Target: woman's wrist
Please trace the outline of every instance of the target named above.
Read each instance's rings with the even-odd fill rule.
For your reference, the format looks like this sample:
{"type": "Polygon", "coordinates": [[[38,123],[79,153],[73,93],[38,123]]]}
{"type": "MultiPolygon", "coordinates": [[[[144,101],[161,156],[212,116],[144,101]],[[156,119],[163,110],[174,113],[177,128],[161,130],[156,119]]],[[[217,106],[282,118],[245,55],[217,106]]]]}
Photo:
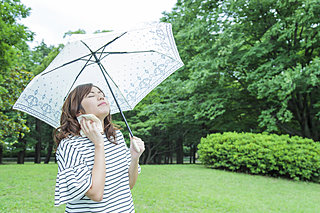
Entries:
{"type": "Polygon", "coordinates": [[[139,164],[139,157],[131,157],[131,162],[134,163],[139,164]]]}
{"type": "Polygon", "coordinates": [[[102,141],[98,141],[94,143],[95,148],[99,148],[97,149],[101,148],[104,148],[104,144],[103,139],[102,141]]]}

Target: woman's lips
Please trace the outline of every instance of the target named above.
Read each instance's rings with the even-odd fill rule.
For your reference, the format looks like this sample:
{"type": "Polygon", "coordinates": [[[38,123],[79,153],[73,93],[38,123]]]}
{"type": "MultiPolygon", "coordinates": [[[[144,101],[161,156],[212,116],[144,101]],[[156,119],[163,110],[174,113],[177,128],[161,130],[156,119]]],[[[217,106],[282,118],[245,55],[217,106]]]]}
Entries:
{"type": "Polygon", "coordinates": [[[106,105],[106,102],[103,102],[98,105],[99,106],[100,106],[104,104],[106,105]]]}

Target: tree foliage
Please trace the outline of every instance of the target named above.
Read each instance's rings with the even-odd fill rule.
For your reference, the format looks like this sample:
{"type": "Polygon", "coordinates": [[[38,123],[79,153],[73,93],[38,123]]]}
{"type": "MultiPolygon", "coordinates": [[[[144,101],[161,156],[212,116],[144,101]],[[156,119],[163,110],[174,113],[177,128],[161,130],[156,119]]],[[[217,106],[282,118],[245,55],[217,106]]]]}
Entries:
{"type": "Polygon", "coordinates": [[[320,19],[319,0],[305,1],[300,0],[292,1],[268,1],[228,0],[226,1],[179,1],[171,13],[166,13],[162,21],[168,21],[172,23],[179,49],[189,71],[189,79],[187,83],[192,95],[190,103],[195,104],[198,99],[197,107],[193,108],[196,118],[208,118],[214,120],[214,129],[225,131],[229,129],[245,131],[266,131],[278,133],[287,133],[311,138],[319,141],[319,79],[319,37],[320,19]]]}
{"type": "Polygon", "coordinates": [[[2,0],[0,4],[0,50],[0,66],[1,74],[0,79],[1,81],[5,80],[5,74],[10,71],[11,68],[16,66],[18,59],[17,55],[22,54],[19,48],[21,45],[25,45],[25,42],[31,40],[33,35],[24,25],[17,23],[22,18],[26,18],[29,14],[30,8],[26,8],[23,4],[20,3],[20,0],[2,0]]]}
{"type": "Polygon", "coordinates": [[[13,105],[28,81],[33,77],[32,73],[28,72],[24,70],[13,70],[7,74],[6,80],[0,86],[6,88],[6,92],[2,95],[0,101],[1,105],[0,116],[0,142],[6,142],[10,144],[18,143],[18,139],[24,137],[25,133],[29,132],[29,128],[26,124],[26,116],[21,112],[12,110],[13,105]]]}
{"type": "Polygon", "coordinates": [[[29,9],[22,5],[19,0],[5,0],[0,2],[0,12],[1,16],[0,23],[0,93],[0,143],[2,143],[6,140],[10,140],[10,143],[14,143],[26,133],[29,129],[26,125],[26,120],[22,113],[10,110],[13,104],[20,94],[26,84],[32,76],[32,74],[26,71],[23,63],[20,59],[26,49],[24,48],[27,46],[26,41],[32,39],[32,33],[23,25],[18,23],[19,19],[24,18],[29,15],[29,9]]]}

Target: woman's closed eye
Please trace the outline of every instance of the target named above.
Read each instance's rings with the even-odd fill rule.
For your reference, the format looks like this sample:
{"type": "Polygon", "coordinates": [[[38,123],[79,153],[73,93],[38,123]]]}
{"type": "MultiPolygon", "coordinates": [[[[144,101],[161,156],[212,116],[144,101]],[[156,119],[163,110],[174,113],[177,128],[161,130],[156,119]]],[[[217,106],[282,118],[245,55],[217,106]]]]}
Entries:
{"type": "Polygon", "coordinates": [[[98,95],[104,97],[106,97],[104,93],[102,92],[98,92],[98,95]]]}

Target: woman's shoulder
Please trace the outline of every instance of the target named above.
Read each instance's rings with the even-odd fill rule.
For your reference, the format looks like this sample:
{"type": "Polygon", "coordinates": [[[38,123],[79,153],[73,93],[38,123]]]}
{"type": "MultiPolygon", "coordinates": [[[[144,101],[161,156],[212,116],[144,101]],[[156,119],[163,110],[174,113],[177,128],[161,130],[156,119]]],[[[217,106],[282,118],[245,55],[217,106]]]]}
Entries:
{"type": "Polygon", "coordinates": [[[117,137],[118,136],[123,136],[122,132],[120,132],[122,131],[118,129],[115,131],[117,137]]]}
{"type": "Polygon", "coordinates": [[[70,135],[60,141],[58,148],[63,149],[69,148],[72,147],[74,148],[77,147],[80,143],[81,142],[89,139],[79,136],[70,135]]]}
{"type": "MultiPolygon", "coordinates": [[[[121,131],[120,130],[116,130],[115,133],[116,139],[116,143],[119,144],[124,141],[124,137],[121,131]]],[[[113,137],[111,135],[111,141],[113,141],[113,137]]]]}
{"type": "Polygon", "coordinates": [[[118,138],[122,138],[123,140],[124,136],[121,130],[116,130],[116,137],[118,138]]]}

